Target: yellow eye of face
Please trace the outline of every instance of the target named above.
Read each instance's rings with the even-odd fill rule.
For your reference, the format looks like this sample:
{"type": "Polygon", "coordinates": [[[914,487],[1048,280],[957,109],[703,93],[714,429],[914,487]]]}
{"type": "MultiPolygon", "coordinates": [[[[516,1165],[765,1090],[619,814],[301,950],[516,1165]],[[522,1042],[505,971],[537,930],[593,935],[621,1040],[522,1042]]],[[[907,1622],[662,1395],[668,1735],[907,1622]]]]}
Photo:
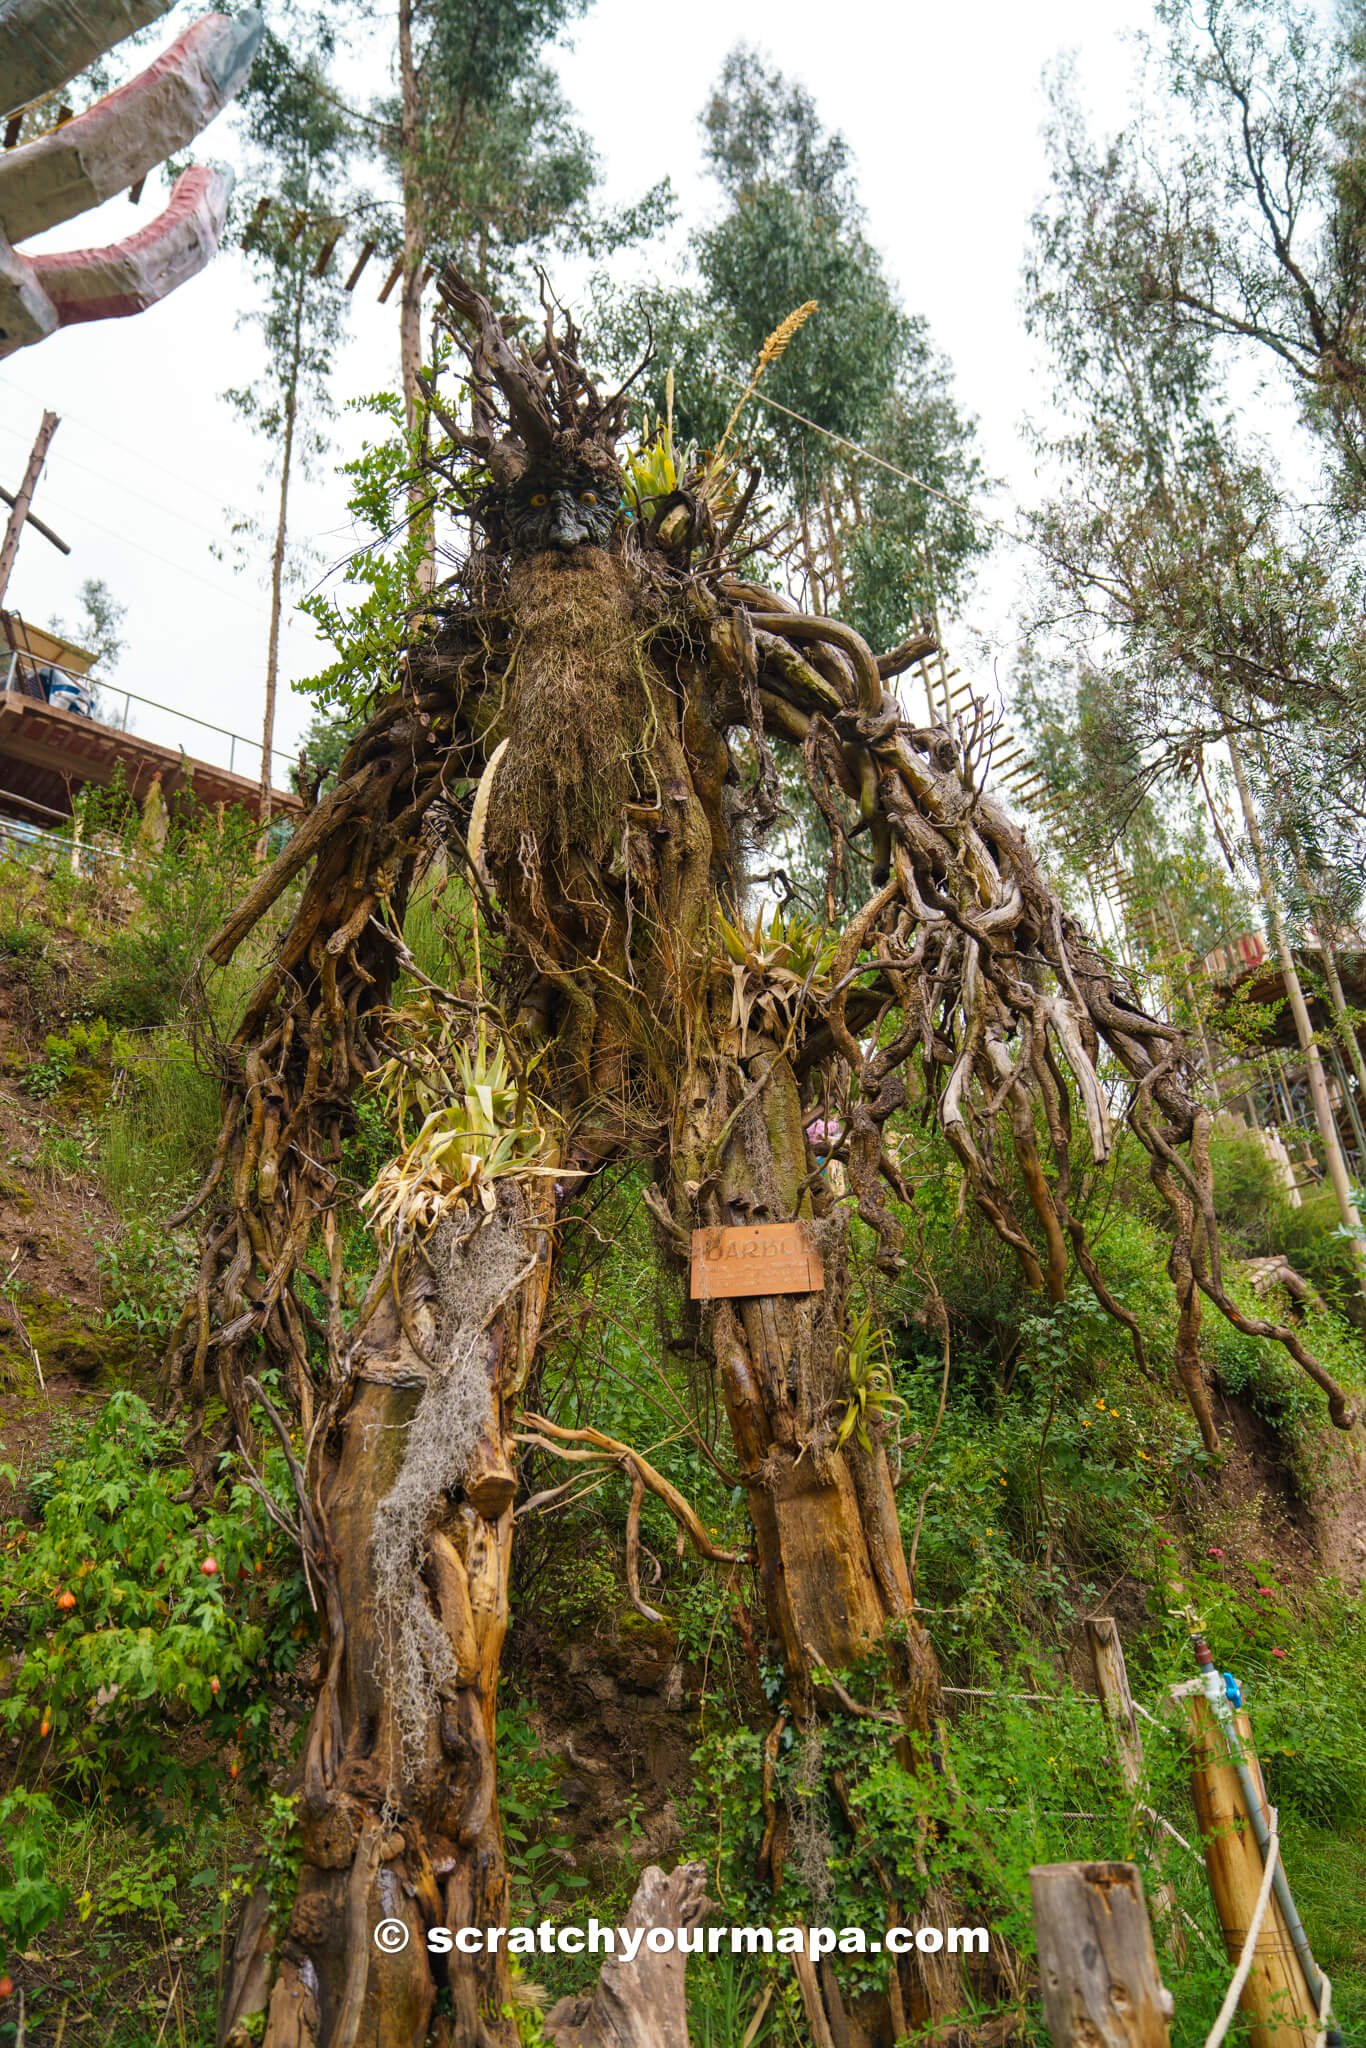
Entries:
{"type": "Polygon", "coordinates": [[[595,506],[598,502],[598,496],[594,491],[586,490],[579,493],[579,502],[587,506],[595,506]]]}
{"type": "Polygon", "coordinates": [[[543,492],[533,493],[530,499],[531,506],[535,508],[543,508],[548,502],[548,495],[543,492]]]}

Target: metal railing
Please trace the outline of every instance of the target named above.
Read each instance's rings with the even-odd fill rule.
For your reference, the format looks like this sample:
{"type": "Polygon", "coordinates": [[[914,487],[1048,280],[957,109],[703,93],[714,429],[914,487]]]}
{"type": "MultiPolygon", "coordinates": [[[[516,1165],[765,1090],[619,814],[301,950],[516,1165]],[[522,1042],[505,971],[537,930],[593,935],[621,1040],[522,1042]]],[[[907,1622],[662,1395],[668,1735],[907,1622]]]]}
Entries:
{"type": "MultiPolygon", "coordinates": [[[[96,683],[59,663],[22,650],[10,654],[4,685],[6,693],[15,689],[15,679],[21,667],[31,674],[40,671],[63,675],[92,694],[97,708],[91,712],[92,722],[114,730],[135,731],[130,723],[131,707],[135,704],[229,741],[226,763],[201,750],[196,757],[255,781],[258,777],[262,743],[191,713],[106,683],[96,683]],[[105,707],[111,699],[122,703],[122,717],[105,716],[105,707]],[[235,757],[238,745],[247,749],[250,766],[239,768],[235,757]]],[[[271,747],[272,764],[282,761],[292,768],[297,757],[285,750],[271,747]]],[[[166,745],[155,733],[138,735],[166,745]]]]}

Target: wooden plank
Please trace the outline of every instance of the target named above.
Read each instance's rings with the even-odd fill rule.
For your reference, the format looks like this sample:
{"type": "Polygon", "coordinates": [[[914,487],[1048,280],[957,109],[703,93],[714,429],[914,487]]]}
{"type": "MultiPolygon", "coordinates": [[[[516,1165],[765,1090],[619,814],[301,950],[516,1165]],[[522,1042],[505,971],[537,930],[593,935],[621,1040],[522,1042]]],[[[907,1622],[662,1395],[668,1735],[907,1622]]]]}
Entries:
{"type": "Polygon", "coordinates": [[[825,1282],[820,1254],[808,1243],[800,1223],[784,1223],[771,1225],[711,1227],[692,1232],[691,1296],[695,1299],[753,1297],[822,1291],[825,1282]]]}
{"type": "Polygon", "coordinates": [[[1039,1960],[1039,1977],[1046,2024],[1055,2048],[1168,2048],[1173,2000],[1161,1983],[1139,1870],[1126,1863],[1073,1863],[1032,1867],[1029,1876],[1039,1960]]]}
{"type": "Polygon", "coordinates": [[[373,239],[366,239],[353,267],[346,280],[343,288],[348,293],[353,290],[375,250],[376,244],[373,239]]]}

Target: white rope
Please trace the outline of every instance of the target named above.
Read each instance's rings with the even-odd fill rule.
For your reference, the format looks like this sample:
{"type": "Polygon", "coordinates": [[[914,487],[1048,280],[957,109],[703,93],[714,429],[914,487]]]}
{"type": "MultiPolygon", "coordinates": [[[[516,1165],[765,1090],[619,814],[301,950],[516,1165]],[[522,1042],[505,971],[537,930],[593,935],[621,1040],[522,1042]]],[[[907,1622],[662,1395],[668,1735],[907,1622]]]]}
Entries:
{"type": "Polygon", "coordinates": [[[1331,2008],[1332,1986],[1326,1975],[1320,1970],[1321,1990],[1318,2014],[1319,2028],[1314,2048],[1326,2048],[1328,2025],[1328,2018],[1331,2008]]]}
{"type": "MultiPolygon", "coordinates": [[[[1048,550],[1037,540],[1019,533],[975,509],[969,504],[901,468],[862,445],[832,430],[757,390],[750,390],[749,397],[811,430],[837,445],[905,481],[954,509],[964,513],[976,523],[1020,546],[1031,549],[1046,559],[1051,559],[1048,550]]],[[[736,380],[728,380],[737,391],[744,388],[736,380]]]]}
{"type": "Polygon", "coordinates": [[[1270,1898],[1279,1851],[1278,1818],[1275,1808],[1269,1808],[1270,1831],[1262,1879],[1255,1907],[1235,1972],[1213,2026],[1205,2041],[1204,2048],[1218,2048],[1228,2030],[1251,1969],[1270,1898]]]}

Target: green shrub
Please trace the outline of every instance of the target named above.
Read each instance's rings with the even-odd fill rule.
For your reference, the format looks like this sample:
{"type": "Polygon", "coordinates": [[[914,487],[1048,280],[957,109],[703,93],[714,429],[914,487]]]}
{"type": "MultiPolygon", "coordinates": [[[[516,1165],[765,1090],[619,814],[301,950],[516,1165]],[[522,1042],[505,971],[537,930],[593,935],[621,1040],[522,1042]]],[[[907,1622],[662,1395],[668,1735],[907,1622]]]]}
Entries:
{"type": "Polygon", "coordinates": [[[28,1066],[23,1078],[24,1091],[42,1101],[60,1097],[69,1105],[77,1101],[90,1110],[100,1106],[117,1079],[125,1073],[135,1058],[135,1045],[125,1032],[111,1026],[107,1017],[97,1016],[90,1020],[74,1019],[64,1032],[46,1034],[42,1058],[28,1066]]]}
{"type": "Polygon", "coordinates": [[[48,1839],[57,1817],[51,1800],[45,1795],[20,1789],[0,1797],[0,1965],[7,1965],[16,1954],[31,1946],[39,1934],[64,1911],[70,1895],[66,1888],[52,1880],[48,1872],[48,1839]]]}
{"type": "Polygon", "coordinates": [[[253,869],[258,831],[254,820],[239,809],[212,813],[193,803],[179,806],[161,847],[148,841],[138,808],[122,791],[85,792],[90,815],[82,821],[88,837],[116,843],[125,858],[122,873],[134,898],[132,912],[104,939],[102,962],[88,990],[88,1008],[127,1028],[148,1028],[175,1021],[185,1010],[207,940],[243,892],[253,869]]]}
{"type": "MultiPolygon", "coordinates": [[[[0,1726],[21,1743],[28,1769],[128,1793],[170,1795],[193,1781],[208,1795],[220,1784],[226,1759],[253,1761],[269,1750],[270,1701],[259,1686],[260,1668],[285,1669],[292,1662],[295,1630],[306,1610],[301,1578],[267,1576],[262,1568],[276,1541],[258,1498],[245,1484],[232,1485],[205,1511],[193,1506],[191,1473],[174,1459],[174,1439],[136,1396],[121,1391],[110,1398],[73,1448],[30,1481],[39,1520],[36,1529],[16,1519],[7,1526],[5,1575],[0,1585],[0,1630],[19,1658],[0,1705],[0,1726]],[[181,1738],[192,1724],[203,1738],[196,1756],[181,1738]]],[[[282,1491],[289,1485],[277,1463],[269,1469],[282,1491]]]]}

